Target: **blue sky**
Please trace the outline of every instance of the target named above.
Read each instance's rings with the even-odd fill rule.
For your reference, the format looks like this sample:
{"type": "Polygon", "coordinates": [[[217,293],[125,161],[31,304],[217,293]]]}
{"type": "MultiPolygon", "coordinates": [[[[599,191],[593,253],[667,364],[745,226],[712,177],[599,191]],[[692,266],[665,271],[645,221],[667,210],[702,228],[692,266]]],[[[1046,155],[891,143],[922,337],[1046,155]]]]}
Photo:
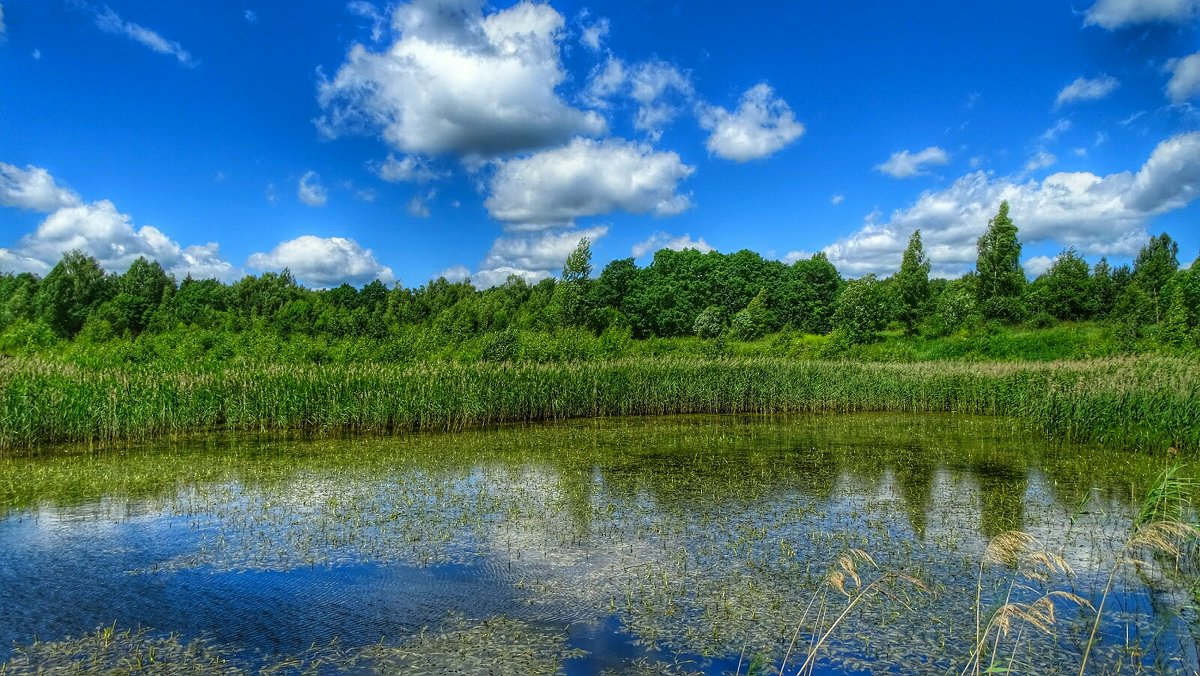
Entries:
{"type": "Polygon", "coordinates": [[[867,3],[577,2],[483,4],[469,0],[295,2],[0,0],[0,270],[46,272],[66,248],[83,248],[117,272],[141,254],[156,258],[175,274],[232,278],[286,267],[312,287],[382,279],[416,286],[440,274],[489,286],[517,273],[532,279],[555,274],[580,236],[590,237],[596,264],[633,255],[645,264],[660,246],[753,250],[788,261],[823,250],[846,276],[893,272],[912,229],[921,228],[936,274],[953,277],[973,267],[976,240],[1004,198],[1024,239],[1027,272],[1040,272],[1060,250],[1073,245],[1089,259],[1130,260],[1149,234],[1167,230],[1179,241],[1185,266],[1200,253],[1200,0],[1100,0],[1091,5],[1056,1],[867,3]]]}

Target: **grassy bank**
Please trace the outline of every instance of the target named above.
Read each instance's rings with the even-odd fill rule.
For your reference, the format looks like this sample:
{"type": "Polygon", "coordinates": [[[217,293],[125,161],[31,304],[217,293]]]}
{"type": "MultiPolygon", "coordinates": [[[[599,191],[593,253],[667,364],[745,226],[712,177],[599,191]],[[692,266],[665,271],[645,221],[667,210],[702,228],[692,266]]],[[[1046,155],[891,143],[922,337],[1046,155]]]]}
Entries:
{"type": "Polygon", "coordinates": [[[456,430],[499,423],[604,416],[691,413],[749,413],[890,411],[953,412],[1007,416],[1032,429],[1062,438],[1132,448],[1192,450],[1200,447],[1200,363],[1166,356],[1073,362],[988,364],[953,362],[891,364],[753,359],[653,359],[537,365],[443,364],[408,367],[365,365],[246,366],[220,370],[183,371],[150,365],[120,369],[93,369],[32,359],[9,359],[0,364],[0,449],[16,449],[71,442],[106,444],[213,430],[268,432],[296,431],[319,435],[425,430],[456,430]]]}

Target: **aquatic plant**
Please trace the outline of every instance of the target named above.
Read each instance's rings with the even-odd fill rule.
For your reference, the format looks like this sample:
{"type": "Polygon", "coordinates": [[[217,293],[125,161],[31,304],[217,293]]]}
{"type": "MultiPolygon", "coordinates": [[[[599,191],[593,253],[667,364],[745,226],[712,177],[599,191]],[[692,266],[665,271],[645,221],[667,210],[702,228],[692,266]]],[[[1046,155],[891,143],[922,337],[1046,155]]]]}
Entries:
{"type": "Polygon", "coordinates": [[[1128,567],[1151,567],[1157,557],[1165,558],[1177,567],[1189,549],[1188,545],[1200,538],[1200,529],[1185,520],[1193,517],[1191,497],[1194,487],[1194,480],[1182,475],[1180,466],[1172,465],[1163,470],[1143,500],[1133,529],[1117,556],[1105,583],[1086,644],[1082,653],[1079,675],[1085,674],[1089,658],[1097,641],[1097,635],[1106,604],[1118,573],[1128,567]]]}
{"type": "Polygon", "coordinates": [[[1200,368],[1194,360],[1157,357],[1073,362],[981,364],[953,362],[887,364],[749,359],[656,359],[548,364],[428,364],[410,367],[370,365],[249,366],[219,370],[184,371],[148,366],[97,370],[28,358],[0,361],[0,449],[19,449],[71,442],[96,446],[213,431],[296,432],[317,436],[390,433],[405,430],[456,430],[507,423],[594,417],[708,413],[862,412],[869,411],[968,413],[1007,417],[1034,431],[1069,440],[1090,441],[1123,448],[1200,450],[1200,368]]]}

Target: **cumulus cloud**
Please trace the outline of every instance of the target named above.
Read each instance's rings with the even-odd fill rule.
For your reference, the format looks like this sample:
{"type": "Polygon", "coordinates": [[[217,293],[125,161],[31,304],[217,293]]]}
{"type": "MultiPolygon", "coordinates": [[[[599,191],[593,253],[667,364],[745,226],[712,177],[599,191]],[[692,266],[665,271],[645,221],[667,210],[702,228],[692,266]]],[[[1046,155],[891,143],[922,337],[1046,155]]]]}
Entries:
{"type": "Polygon", "coordinates": [[[678,214],[691,207],[690,196],[677,193],[678,183],[694,173],[694,168],[683,163],[677,153],[657,151],[647,145],[612,138],[602,141],[576,138],[564,147],[498,163],[485,204],[491,216],[516,228],[536,229],[573,222],[576,218],[618,211],[669,216],[678,214]]]}
{"type": "Polygon", "coordinates": [[[90,7],[96,27],[105,32],[127,38],[144,46],[157,53],[172,56],[181,64],[188,67],[196,67],[200,63],[178,42],[166,39],[158,33],[141,25],[125,20],[109,7],[105,5],[99,8],[90,7]]]}
{"type": "Polygon", "coordinates": [[[1200,51],[1182,58],[1168,61],[1166,68],[1172,74],[1166,89],[1171,102],[1180,103],[1200,95],[1200,51]]]}
{"type": "Polygon", "coordinates": [[[840,205],[844,201],[845,197],[843,194],[835,194],[831,196],[830,201],[831,205],[835,206],[840,205]]]}
{"type": "Polygon", "coordinates": [[[1024,167],[1025,172],[1031,172],[1050,167],[1057,162],[1057,157],[1053,154],[1043,149],[1035,153],[1027,162],[1024,167]]]}
{"type": "Polygon", "coordinates": [[[566,76],[562,65],[559,44],[563,36],[564,18],[549,5],[526,2],[485,15],[482,0],[415,0],[396,9],[391,26],[397,39],[385,51],[373,52],[359,43],[353,46],[335,76],[320,83],[317,98],[325,114],[316,120],[319,130],[331,137],[348,132],[378,132],[397,152],[490,157],[552,146],[579,134],[592,136],[607,133],[607,123],[597,113],[570,108],[555,92],[566,76]]]}
{"type": "Polygon", "coordinates": [[[946,165],[950,159],[947,154],[941,147],[932,146],[915,153],[905,150],[893,153],[889,159],[875,168],[877,170],[894,178],[902,179],[927,174],[926,167],[932,165],[946,165]]]}
{"type": "Polygon", "coordinates": [[[469,268],[464,265],[457,265],[445,269],[435,275],[434,278],[444,278],[448,281],[453,282],[460,282],[465,281],[471,278],[471,273],[469,268]]]}
{"type": "Polygon", "coordinates": [[[121,273],[140,256],[156,260],[179,279],[188,274],[200,278],[214,277],[230,280],[235,272],[231,264],[221,258],[217,244],[211,243],[184,247],[153,226],[134,227],[129,216],[118,211],[110,200],[100,200],[89,204],[81,203],[61,207],[48,216],[34,232],[22,238],[14,249],[0,249],[0,263],[14,271],[26,271],[44,274],[68,251],[78,249],[95,257],[106,270],[121,273]]]}
{"type": "Polygon", "coordinates": [[[327,201],[327,189],[321,184],[319,175],[314,171],[310,170],[301,176],[298,181],[297,192],[298,199],[306,205],[314,207],[320,207],[325,205],[327,201]]]}
{"type": "Polygon", "coordinates": [[[1042,255],[1028,258],[1021,264],[1027,275],[1034,277],[1040,276],[1049,270],[1057,260],[1057,256],[1046,256],[1042,255]]]}
{"type": "Polygon", "coordinates": [[[58,185],[46,169],[29,165],[23,169],[0,161],[0,206],[13,207],[34,211],[48,213],[57,209],[78,204],[80,200],[79,196],[71,190],[58,185]]]}
{"type": "Polygon", "coordinates": [[[356,286],[361,286],[377,279],[386,284],[396,281],[391,268],[379,263],[370,249],[364,248],[355,240],[339,237],[324,238],[311,235],[305,235],[295,239],[283,242],[269,252],[252,254],[247,261],[247,267],[261,271],[277,271],[287,268],[301,283],[318,288],[327,288],[346,283],[356,286]]]}
{"type": "Polygon", "coordinates": [[[1108,96],[1120,86],[1120,81],[1111,76],[1102,74],[1094,78],[1079,77],[1059,91],[1055,103],[1055,108],[1076,102],[1102,99],[1108,96]]]}
{"type": "Polygon", "coordinates": [[[609,107],[608,99],[621,91],[628,78],[627,70],[623,61],[610,54],[604,63],[595,67],[591,73],[587,87],[581,97],[587,105],[598,108],[605,108],[609,107]]]}
{"type": "Polygon", "coordinates": [[[243,13],[244,18],[248,23],[253,24],[258,22],[258,18],[255,12],[249,9],[245,9],[243,13]]]}
{"type": "Polygon", "coordinates": [[[385,181],[394,182],[425,182],[438,178],[439,174],[430,167],[427,161],[415,156],[406,154],[398,158],[389,153],[384,162],[368,162],[368,169],[385,181]]]}
{"type": "Polygon", "coordinates": [[[1200,0],[1099,0],[1085,12],[1084,25],[1095,25],[1111,30],[1133,25],[1147,23],[1183,23],[1194,19],[1200,15],[1200,0]]]}
{"type": "Polygon", "coordinates": [[[563,230],[505,235],[496,239],[480,268],[472,277],[473,282],[479,289],[503,284],[510,275],[516,275],[532,282],[559,274],[567,257],[576,247],[581,239],[587,237],[593,244],[608,233],[608,226],[596,226],[584,229],[571,228],[563,230]]]}
{"type": "Polygon", "coordinates": [[[639,105],[634,120],[634,125],[638,130],[646,132],[651,139],[656,140],[660,137],[664,127],[678,116],[683,104],[691,101],[694,96],[694,89],[689,77],[674,66],[662,60],[654,60],[639,64],[631,68],[628,77],[630,97],[639,105]]]}
{"type": "Polygon", "coordinates": [[[710,153],[726,159],[742,162],[769,156],[790,144],[800,137],[805,131],[804,125],[796,121],[793,112],[783,98],[775,97],[772,89],[764,82],[748,89],[742,96],[738,109],[732,113],[719,106],[701,106],[699,113],[701,126],[712,133],[705,142],[710,153]]]}
{"type": "Polygon", "coordinates": [[[346,5],[347,12],[364,19],[370,22],[371,34],[371,41],[376,42],[382,40],[387,23],[386,17],[371,3],[364,0],[353,0],[346,5]]]}
{"type": "Polygon", "coordinates": [[[1024,242],[1050,242],[1077,248],[1081,253],[1093,255],[1132,255],[1146,242],[1146,223],[1154,216],[1186,206],[1200,195],[1200,131],[1163,140],[1136,173],[1124,172],[1101,176],[1087,172],[1063,172],[1052,174],[1041,181],[999,177],[979,170],[961,177],[946,189],[924,192],[911,206],[894,211],[885,223],[873,214],[857,232],[823,249],[830,259],[844,274],[890,273],[897,268],[911,231],[919,228],[936,275],[953,276],[969,271],[976,259],[976,242],[1003,199],[1009,201],[1011,213],[1024,242]]]}
{"type": "Polygon", "coordinates": [[[418,218],[426,218],[430,217],[430,210],[427,202],[437,194],[431,190],[427,195],[416,195],[411,198],[406,205],[406,212],[411,216],[418,218]]]}
{"type": "Polygon", "coordinates": [[[654,233],[648,238],[633,245],[631,252],[634,257],[638,258],[665,248],[677,251],[692,249],[705,253],[715,250],[702,237],[694,240],[687,233],[678,236],[674,236],[662,231],[654,233]]]}
{"type": "Polygon", "coordinates": [[[610,21],[606,18],[601,18],[593,23],[588,24],[581,21],[581,33],[580,40],[582,44],[592,51],[600,51],[604,38],[608,35],[610,28],[610,21]]]}

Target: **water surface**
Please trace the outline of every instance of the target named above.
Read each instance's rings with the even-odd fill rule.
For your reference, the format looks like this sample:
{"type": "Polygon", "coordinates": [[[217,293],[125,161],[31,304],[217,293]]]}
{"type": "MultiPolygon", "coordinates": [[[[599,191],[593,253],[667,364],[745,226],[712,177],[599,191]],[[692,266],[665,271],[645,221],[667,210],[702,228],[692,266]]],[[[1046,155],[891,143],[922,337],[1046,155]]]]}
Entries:
{"type": "MultiPolygon", "coordinates": [[[[977,644],[976,609],[983,625],[1004,602],[1033,604],[1050,592],[1072,592],[1078,599],[1052,595],[1053,623],[1013,620],[982,660],[1032,673],[1076,672],[1105,582],[1128,540],[1141,497],[1169,459],[1052,443],[1019,432],[1008,421],[960,416],[866,414],[853,416],[697,417],[587,421],[452,434],[328,441],[231,438],[170,443],[120,452],[0,459],[0,658],[15,673],[68,660],[96,667],[136,659],[240,672],[444,671],[448,665],[513,673],[746,673],[752,663],[795,673],[811,645],[860,592],[867,589],[816,653],[817,672],[956,672],[969,662],[977,644]],[[1026,550],[1005,561],[985,561],[985,552],[1011,530],[1029,533],[1026,550]],[[1031,557],[1039,549],[1066,566],[1031,557]]],[[[1194,594],[1189,576],[1161,556],[1118,568],[1090,660],[1097,673],[1141,669],[1188,673],[1196,671],[1194,594]]]]}

